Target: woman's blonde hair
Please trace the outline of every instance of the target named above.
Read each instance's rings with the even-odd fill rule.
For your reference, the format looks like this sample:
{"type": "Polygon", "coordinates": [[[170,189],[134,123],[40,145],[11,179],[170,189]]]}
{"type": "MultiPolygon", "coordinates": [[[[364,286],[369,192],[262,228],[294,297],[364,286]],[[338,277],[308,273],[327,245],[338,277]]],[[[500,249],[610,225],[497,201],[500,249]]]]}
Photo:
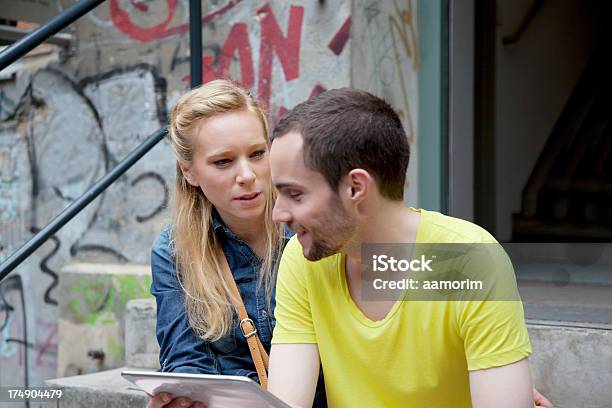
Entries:
{"type": "MultiPolygon", "coordinates": [[[[265,139],[269,147],[268,127],[264,112],[253,96],[247,91],[227,80],[214,80],[183,95],[172,109],[169,133],[177,164],[176,185],[173,197],[173,243],[179,280],[185,293],[185,305],[190,324],[200,337],[208,341],[216,341],[229,333],[232,327],[233,312],[237,299],[233,298],[223,272],[219,256],[224,256],[220,244],[213,230],[213,206],[199,187],[190,185],[183,175],[180,164],[191,164],[193,159],[193,132],[199,123],[218,114],[247,110],[255,113],[263,126],[265,139]]],[[[274,260],[279,256],[283,241],[282,227],[272,222],[275,193],[270,180],[264,213],[267,244],[260,270],[257,289],[264,288],[269,308],[274,285],[274,260]]]]}

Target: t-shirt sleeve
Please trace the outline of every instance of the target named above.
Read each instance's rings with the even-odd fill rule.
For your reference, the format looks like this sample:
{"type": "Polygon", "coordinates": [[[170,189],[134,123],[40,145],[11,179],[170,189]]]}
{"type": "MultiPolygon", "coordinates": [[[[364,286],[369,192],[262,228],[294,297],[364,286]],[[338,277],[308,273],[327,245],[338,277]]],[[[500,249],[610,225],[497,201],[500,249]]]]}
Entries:
{"type": "Polygon", "coordinates": [[[275,312],[276,324],[273,335],[272,344],[317,343],[310,305],[308,282],[309,262],[304,258],[301,245],[294,236],[286,246],[283,252],[279,266],[276,290],[276,307],[275,312]]]}
{"type": "MultiPolygon", "coordinates": [[[[494,259],[491,269],[486,269],[488,273],[495,274],[493,278],[484,279],[485,288],[491,286],[485,296],[474,295],[474,299],[457,302],[457,318],[460,334],[463,339],[468,369],[470,371],[502,366],[514,363],[530,355],[532,350],[524,318],[523,306],[519,295],[514,272],[511,262],[499,244],[493,244],[494,259]]],[[[479,264],[478,269],[485,271],[483,267],[479,264]]]]}

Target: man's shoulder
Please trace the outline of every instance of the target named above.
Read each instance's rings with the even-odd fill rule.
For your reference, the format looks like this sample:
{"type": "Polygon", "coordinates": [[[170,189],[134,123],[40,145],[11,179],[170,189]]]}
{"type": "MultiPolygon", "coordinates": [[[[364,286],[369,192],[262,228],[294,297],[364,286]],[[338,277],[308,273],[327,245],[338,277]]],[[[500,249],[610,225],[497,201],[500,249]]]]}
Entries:
{"type": "Polygon", "coordinates": [[[466,220],[450,216],[434,211],[421,210],[421,223],[418,238],[421,242],[434,243],[494,243],[498,241],[484,228],[476,224],[466,220]]]}
{"type": "Polygon", "coordinates": [[[320,281],[316,276],[321,276],[322,271],[326,276],[329,275],[329,271],[337,268],[338,263],[341,258],[341,254],[336,254],[329,256],[317,261],[310,261],[304,256],[303,247],[295,234],[288,242],[283,251],[279,268],[279,279],[289,279],[289,275],[305,284],[313,284],[320,281]]]}
{"type": "Polygon", "coordinates": [[[297,238],[297,235],[292,235],[294,236],[289,237],[288,241],[283,251],[283,256],[289,256],[298,260],[302,258],[306,260],[303,256],[302,247],[297,238]]]}

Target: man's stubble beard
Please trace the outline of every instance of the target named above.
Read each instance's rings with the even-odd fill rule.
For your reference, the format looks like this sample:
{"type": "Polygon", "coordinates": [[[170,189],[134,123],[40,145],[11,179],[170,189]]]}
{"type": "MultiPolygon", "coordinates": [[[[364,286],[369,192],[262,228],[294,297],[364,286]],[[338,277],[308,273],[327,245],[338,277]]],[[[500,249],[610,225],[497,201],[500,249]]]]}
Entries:
{"type": "Polygon", "coordinates": [[[334,195],[329,201],[330,212],[322,218],[318,229],[325,233],[325,237],[315,236],[316,231],[312,231],[312,244],[310,250],[303,255],[310,261],[317,261],[326,257],[339,253],[347,244],[353,240],[357,227],[356,221],[348,213],[339,202],[339,198],[334,195]]]}

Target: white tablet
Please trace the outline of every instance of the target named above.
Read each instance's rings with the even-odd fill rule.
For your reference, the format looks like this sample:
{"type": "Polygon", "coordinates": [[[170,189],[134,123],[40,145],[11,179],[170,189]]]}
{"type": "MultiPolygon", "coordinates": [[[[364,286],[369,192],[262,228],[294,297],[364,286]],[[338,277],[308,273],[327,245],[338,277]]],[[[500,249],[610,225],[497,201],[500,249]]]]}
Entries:
{"type": "Polygon", "coordinates": [[[218,375],[194,374],[136,371],[125,370],[121,374],[124,378],[133,383],[150,395],[166,391],[176,397],[184,396],[203,403],[209,408],[234,407],[275,408],[291,408],[272,394],[264,390],[254,381],[247,377],[218,375]]]}

